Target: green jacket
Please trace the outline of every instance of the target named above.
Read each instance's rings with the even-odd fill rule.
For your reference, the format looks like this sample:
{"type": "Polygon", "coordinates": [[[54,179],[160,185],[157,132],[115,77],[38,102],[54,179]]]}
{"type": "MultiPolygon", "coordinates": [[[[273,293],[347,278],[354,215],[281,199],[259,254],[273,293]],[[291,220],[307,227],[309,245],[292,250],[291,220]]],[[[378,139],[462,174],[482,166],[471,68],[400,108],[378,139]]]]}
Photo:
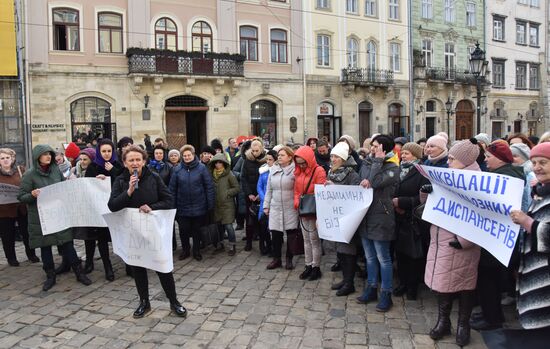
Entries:
{"type": "Polygon", "coordinates": [[[32,196],[31,192],[35,189],[40,188],[63,181],[64,179],[55,161],[55,153],[51,147],[47,145],[38,145],[33,148],[32,154],[33,166],[29,171],[25,172],[21,182],[18,198],[20,202],[27,204],[28,212],[28,225],[30,248],[45,247],[55,245],[60,245],[73,240],[71,229],[66,229],[53,234],[43,236],[37,206],[37,199],[32,196]],[[47,172],[43,172],[38,162],[39,156],[47,152],[51,153],[51,161],[50,166],[47,172]]]}
{"type": "Polygon", "coordinates": [[[234,198],[240,190],[238,181],[232,173],[230,169],[230,165],[225,156],[220,153],[215,156],[208,164],[216,190],[216,197],[214,215],[216,222],[220,222],[222,224],[231,224],[235,219],[235,205],[234,198]],[[215,167],[215,162],[221,161],[224,165],[225,169],[219,178],[216,179],[213,174],[215,167]]]}

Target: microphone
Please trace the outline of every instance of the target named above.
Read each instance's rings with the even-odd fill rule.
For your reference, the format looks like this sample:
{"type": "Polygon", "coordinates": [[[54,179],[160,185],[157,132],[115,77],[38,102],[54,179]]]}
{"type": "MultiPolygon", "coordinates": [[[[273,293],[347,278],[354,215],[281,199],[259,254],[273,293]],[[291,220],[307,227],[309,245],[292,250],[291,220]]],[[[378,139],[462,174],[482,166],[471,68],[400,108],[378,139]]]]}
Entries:
{"type": "MultiPolygon", "coordinates": [[[[139,179],[138,182],[135,183],[135,189],[136,191],[139,187],[139,179]]],[[[138,177],[138,171],[136,170],[134,170],[133,173],[134,176],[138,177]]]]}

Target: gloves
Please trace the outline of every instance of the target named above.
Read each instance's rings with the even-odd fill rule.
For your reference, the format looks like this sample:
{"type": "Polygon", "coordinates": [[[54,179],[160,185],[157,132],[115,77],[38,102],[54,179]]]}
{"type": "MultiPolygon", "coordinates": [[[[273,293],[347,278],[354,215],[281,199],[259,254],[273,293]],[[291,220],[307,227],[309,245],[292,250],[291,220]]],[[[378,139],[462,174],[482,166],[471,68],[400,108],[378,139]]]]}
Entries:
{"type": "Polygon", "coordinates": [[[455,240],[448,243],[450,247],[452,247],[459,250],[463,248],[462,247],[459,241],[455,237],[455,240]]]}
{"type": "Polygon", "coordinates": [[[428,193],[428,194],[433,192],[433,189],[432,184],[425,184],[420,188],[420,192],[427,193],[428,193]]]}

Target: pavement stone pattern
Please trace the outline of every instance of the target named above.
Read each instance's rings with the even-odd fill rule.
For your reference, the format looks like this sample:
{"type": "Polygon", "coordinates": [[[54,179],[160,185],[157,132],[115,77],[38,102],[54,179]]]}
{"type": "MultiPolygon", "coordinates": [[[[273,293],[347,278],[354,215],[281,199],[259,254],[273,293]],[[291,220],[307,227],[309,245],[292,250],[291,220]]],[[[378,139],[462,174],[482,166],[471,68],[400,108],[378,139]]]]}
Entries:
{"type": "MultiPolygon", "coordinates": [[[[139,301],[134,281],[125,275],[124,265],[118,256],[112,256],[116,280],[110,283],[105,280],[101,260],[95,260],[95,269],[89,276],[94,283],[87,287],[77,283],[72,273],[58,276],[56,285],[47,293],[41,290],[45,276],[40,263],[32,264],[26,260],[22,244],[17,242],[17,252],[21,267],[10,267],[2,254],[0,262],[0,348],[184,348],[440,348],[456,348],[453,335],[435,343],[427,334],[436,321],[436,299],[428,289],[422,288],[417,302],[393,297],[394,307],[386,314],[375,312],[375,304],[360,305],[355,300],[364,284],[363,279],[356,277],[357,292],[347,297],[336,297],[329,286],[342,277],[340,272],[330,272],[330,266],[335,262],[335,254],[328,246],[322,265],[323,277],[317,281],[301,281],[298,276],[304,268],[303,257],[295,258],[296,270],[265,270],[271,258],[260,256],[256,242],[251,252],[245,252],[240,230],[237,256],[231,257],[224,253],[213,254],[211,247],[203,251],[203,261],[198,262],[190,258],[184,261],[177,260],[180,250],[174,251],[176,288],[181,303],[188,309],[190,315],[184,320],[170,314],[169,306],[155,273],[149,271],[149,278],[152,312],[142,319],[133,319],[132,314],[139,301]]],[[[470,348],[485,348],[481,335],[473,330],[470,348]]],[[[454,335],[458,305],[455,301],[452,318],[454,335]]],[[[84,248],[82,241],[74,240],[79,255],[83,254],[84,248]]],[[[56,255],[56,264],[61,260],[56,255]]]]}

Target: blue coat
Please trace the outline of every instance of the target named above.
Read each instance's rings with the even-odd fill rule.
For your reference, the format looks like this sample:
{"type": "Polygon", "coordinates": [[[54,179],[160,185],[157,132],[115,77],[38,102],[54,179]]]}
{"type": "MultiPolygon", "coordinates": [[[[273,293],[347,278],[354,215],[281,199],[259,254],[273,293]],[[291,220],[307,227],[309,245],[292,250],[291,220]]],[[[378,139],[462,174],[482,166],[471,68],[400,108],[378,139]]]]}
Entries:
{"type": "Polygon", "coordinates": [[[212,178],[205,165],[201,163],[197,157],[191,163],[187,164],[183,162],[176,167],[170,180],[169,188],[175,199],[175,207],[177,210],[177,216],[184,217],[196,217],[204,215],[209,211],[213,209],[215,204],[215,189],[212,178]]]}
{"type": "Polygon", "coordinates": [[[263,206],[265,197],[267,184],[270,171],[268,170],[260,174],[257,185],[257,191],[260,198],[260,208],[258,214],[258,219],[262,219],[261,218],[264,214],[263,210],[263,206]]]}

